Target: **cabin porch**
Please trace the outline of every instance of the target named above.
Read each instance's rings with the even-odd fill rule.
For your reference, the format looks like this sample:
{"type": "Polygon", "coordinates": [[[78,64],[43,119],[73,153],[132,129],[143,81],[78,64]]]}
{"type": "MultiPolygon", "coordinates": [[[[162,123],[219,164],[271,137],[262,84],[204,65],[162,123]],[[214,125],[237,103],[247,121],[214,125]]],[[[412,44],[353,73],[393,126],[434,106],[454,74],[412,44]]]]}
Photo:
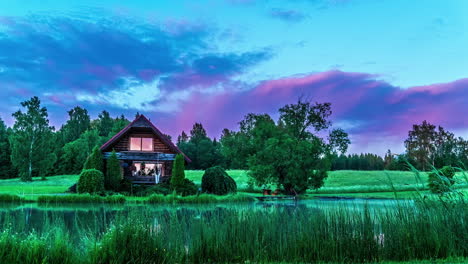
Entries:
{"type": "MultiPolygon", "coordinates": [[[[175,158],[175,154],[171,154],[156,152],[138,152],[125,151],[121,152],[117,152],[117,157],[120,161],[122,172],[122,178],[129,180],[133,183],[142,184],[156,184],[168,181],[171,175],[173,161],[175,158]]],[[[105,159],[109,159],[111,152],[103,153],[105,159]]]]}

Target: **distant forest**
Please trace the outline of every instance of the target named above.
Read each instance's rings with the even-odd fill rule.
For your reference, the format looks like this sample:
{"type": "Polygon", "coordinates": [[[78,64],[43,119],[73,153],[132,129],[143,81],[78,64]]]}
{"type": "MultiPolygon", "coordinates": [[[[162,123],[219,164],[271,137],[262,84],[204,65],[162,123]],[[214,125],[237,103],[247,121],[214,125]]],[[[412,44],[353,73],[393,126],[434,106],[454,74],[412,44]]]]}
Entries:
{"type": "MultiPolygon", "coordinates": [[[[449,165],[460,167],[468,166],[468,142],[441,127],[433,125],[425,121],[412,127],[405,142],[406,152],[401,154],[394,154],[390,150],[383,156],[370,153],[345,155],[350,141],[346,132],[340,129],[331,130],[326,140],[317,137],[312,134],[303,134],[304,127],[294,123],[294,114],[308,108],[311,118],[323,117],[309,127],[319,130],[327,129],[332,124],[325,120],[331,113],[329,104],[318,104],[313,106],[299,102],[297,105],[289,105],[280,109],[281,118],[277,123],[267,114],[249,114],[240,122],[238,132],[224,129],[219,139],[209,137],[201,123],[195,123],[189,132],[182,131],[176,140],[177,146],[193,161],[187,165],[187,169],[206,169],[218,165],[228,169],[248,169],[250,164],[262,164],[262,160],[275,159],[291,157],[307,160],[309,155],[314,157],[310,166],[319,166],[333,170],[408,170],[408,163],[420,170],[428,170],[449,165]],[[304,150],[300,144],[286,151],[295,142],[309,141],[310,150],[304,150]],[[264,148],[276,149],[274,153],[265,152],[259,156],[259,144],[264,148]],[[293,141],[284,137],[285,133],[292,137],[293,141]],[[285,144],[280,148],[274,148],[279,144],[285,144]],[[279,153],[283,156],[273,156],[279,153]]],[[[38,97],[34,97],[29,100],[21,103],[23,109],[11,114],[15,119],[14,125],[8,128],[0,118],[0,178],[25,177],[70,174],[76,174],[81,171],[85,160],[95,146],[100,146],[130,123],[129,119],[123,115],[112,118],[108,111],[102,111],[96,119],[91,119],[87,110],[78,106],[68,111],[68,120],[58,129],[49,125],[47,108],[42,107],[38,97]]],[[[286,169],[293,165],[284,165],[286,169]]],[[[165,136],[171,140],[170,135],[165,136]]]]}

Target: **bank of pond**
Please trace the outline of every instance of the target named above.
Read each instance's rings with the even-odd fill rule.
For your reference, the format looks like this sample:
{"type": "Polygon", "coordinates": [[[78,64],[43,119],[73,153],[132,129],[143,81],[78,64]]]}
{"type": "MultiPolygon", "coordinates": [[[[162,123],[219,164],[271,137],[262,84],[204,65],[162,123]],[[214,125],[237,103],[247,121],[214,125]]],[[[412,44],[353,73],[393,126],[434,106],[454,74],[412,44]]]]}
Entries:
{"type": "Polygon", "coordinates": [[[462,199],[405,201],[387,200],[366,200],[362,199],[346,200],[317,199],[297,201],[194,204],[172,203],[79,203],[75,204],[43,203],[4,203],[0,205],[0,260],[4,263],[219,263],[268,262],[303,263],[318,262],[356,263],[367,262],[432,260],[447,259],[464,261],[468,256],[468,217],[466,201],[462,199]]]}

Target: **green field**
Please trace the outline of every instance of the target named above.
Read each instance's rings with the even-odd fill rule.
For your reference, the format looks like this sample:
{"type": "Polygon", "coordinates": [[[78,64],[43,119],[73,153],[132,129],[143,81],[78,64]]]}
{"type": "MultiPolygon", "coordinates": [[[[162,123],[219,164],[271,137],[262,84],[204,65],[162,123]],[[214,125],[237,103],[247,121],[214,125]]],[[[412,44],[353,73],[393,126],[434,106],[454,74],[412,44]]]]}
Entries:
{"type": "MultiPolygon", "coordinates": [[[[375,198],[395,198],[395,190],[398,198],[406,198],[411,197],[415,194],[416,190],[422,191],[423,195],[427,193],[427,173],[420,173],[419,178],[413,172],[401,171],[331,171],[323,187],[316,191],[309,191],[308,194],[312,196],[335,196],[375,198]]],[[[61,175],[48,177],[44,182],[38,177],[32,182],[22,182],[18,178],[14,179],[0,180],[0,193],[6,193],[20,195],[25,197],[34,199],[37,195],[63,193],[78,180],[78,175],[61,175]]],[[[229,170],[228,173],[237,183],[239,191],[244,192],[261,191],[261,187],[256,187],[252,190],[249,186],[249,178],[246,170],[229,170]]],[[[190,170],[186,170],[186,178],[193,180],[196,184],[200,185],[204,171],[190,170]]],[[[458,173],[456,177],[458,182],[455,187],[461,189],[466,193],[468,185],[464,175],[458,173]]],[[[270,188],[275,188],[275,186],[270,186],[270,188]]]]}

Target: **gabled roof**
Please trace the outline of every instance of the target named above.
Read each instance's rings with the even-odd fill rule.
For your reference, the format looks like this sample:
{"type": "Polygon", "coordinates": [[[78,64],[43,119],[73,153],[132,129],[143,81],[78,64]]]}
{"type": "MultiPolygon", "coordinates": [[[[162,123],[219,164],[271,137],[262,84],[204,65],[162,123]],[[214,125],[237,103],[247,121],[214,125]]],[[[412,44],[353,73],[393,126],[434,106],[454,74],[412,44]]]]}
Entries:
{"type": "Polygon", "coordinates": [[[151,128],[154,134],[156,134],[166,146],[174,152],[182,154],[187,162],[191,162],[191,160],[170,140],[147,118],[143,115],[139,115],[128,125],[118,133],[115,135],[104,144],[100,148],[101,151],[112,145],[115,142],[122,138],[131,128],[136,127],[146,127],[151,128]]]}

